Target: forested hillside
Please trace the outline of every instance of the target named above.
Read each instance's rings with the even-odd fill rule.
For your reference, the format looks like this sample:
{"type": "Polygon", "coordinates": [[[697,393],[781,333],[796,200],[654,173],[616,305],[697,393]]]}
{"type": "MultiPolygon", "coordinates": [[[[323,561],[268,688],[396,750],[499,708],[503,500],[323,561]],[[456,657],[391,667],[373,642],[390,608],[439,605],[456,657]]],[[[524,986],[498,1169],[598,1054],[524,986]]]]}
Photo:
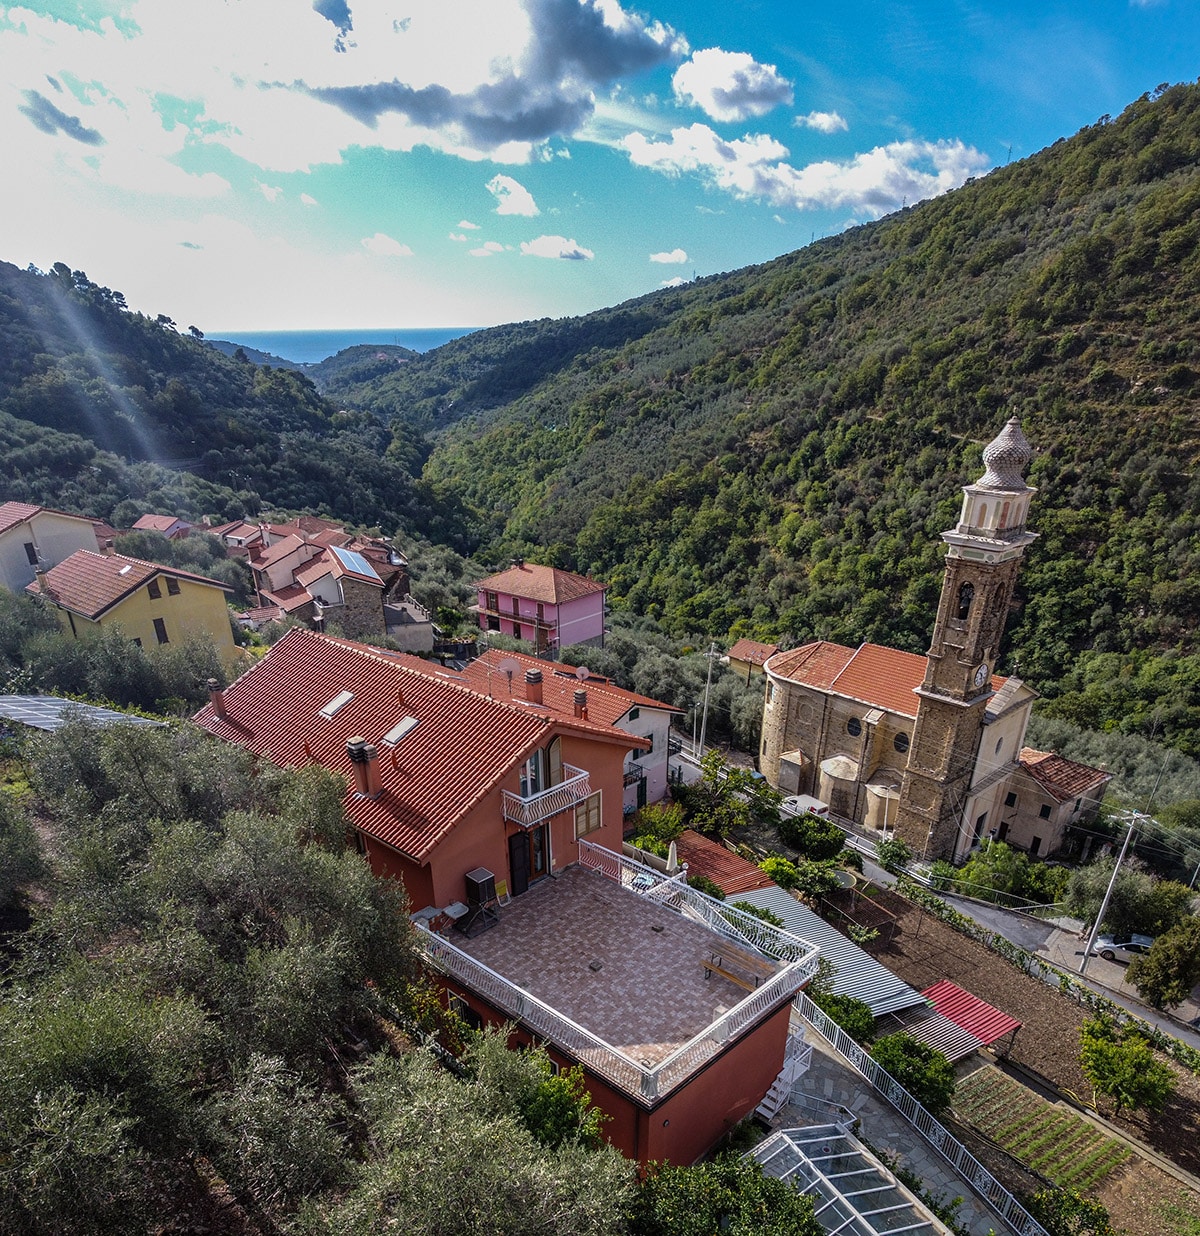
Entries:
{"type": "Polygon", "coordinates": [[[370,413],[338,413],[299,371],[258,365],[203,345],[198,327],[182,334],[170,319],[130,312],[121,294],[58,262],[48,274],[0,263],[0,474],[4,479],[4,498],[46,502],[124,524],[147,509],[231,518],[269,507],[325,512],[360,525],[403,526],[455,544],[462,539],[464,526],[453,497],[445,498],[417,479],[429,450],[421,433],[389,430],[370,413]]]}
{"type": "Polygon", "coordinates": [[[660,617],[670,630],[802,639],[880,640],[924,651],[939,583],[940,531],[955,522],[960,485],[979,475],[981,447],[1016,409],[1036,450],[1034,526],[1041,534],[1023,574],[1007,659],[1069,718],[1100,728],[1113,723],[1166,733],[1194,752],[1200,745],[1193,635],[1200,612],[1200,490],[1193,471],[1198,447],[1196,314],[1200,251],[1200,89],[1180,85],[1140,99],[1121,114],[947,195],[764,265],[668,291],[572,323],[536,323],[477,333],[416,360],[361,392],[365,406],[410,424],[445,428],[425,476],[452,489],[481,514],[484,554],[537,553],[610,581],[614,601],[660,617]]]}

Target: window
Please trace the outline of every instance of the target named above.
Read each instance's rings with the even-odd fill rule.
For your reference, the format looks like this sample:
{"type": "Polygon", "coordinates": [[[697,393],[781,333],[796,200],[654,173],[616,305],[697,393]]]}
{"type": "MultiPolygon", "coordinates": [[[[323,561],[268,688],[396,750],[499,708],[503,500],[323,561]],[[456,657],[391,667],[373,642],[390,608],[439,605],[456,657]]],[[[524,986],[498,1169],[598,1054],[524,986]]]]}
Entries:
{"type": "Polygon", "coordinates": [[[1050,804],[1042,804],[1040,809],[1039,816],[1042,819],[1050,819],[1052,809],[1050,804]]]}
{"type": "Polygon", "coordinates": [[[512,597],[512,614],[519,616],[520,614],[520,600],[516,597],[512,597]]]}
{"type": "Polygon", "coordinates": [[[456,1016],[467,1026],[471,1029],[477,1031],[481,1030],[483,1026],[483,1018],[462,997],[456,994],[450,994],[448,999],[449,1011],[456,1016]]]}
{"type": "Polygon", "coordinates": [[[972,583],[966,582],[960,586],[958,594],[958,605],[956,617],[960,620],[964,620],[968,618],[974,594],[974,587],[972,583]]]}
{"type": "MultiPolygon", "coordinates": [[[[160,599],[162,594],[158,579],[152,579],[147,586],[147,590],[148,594],[151,599],[160,599]]],[[[164,642],[162,639],[160,642],[164,642]]]]}
{"type": "Polygon", "coordinates": [[[904,732],[898,732],[893,739],[893,745],[896,752],[900,754],[906,754],[910,747],[910,739],[908,734],[904,732]]]}
{"type": "Polygon", "coordinates": [[[489,591],[485,593],[485,605],[488,610],[499,611],[499,603],[497,593],[489,591]]]}
{"type": "Polygon", "coordinates": [[[640,714],[640,708],[635,707],[629,710],[629,720],[636,720],[640,714]]]}
{"type": "Polygon", "coordinates": [[[165,644],[169,642],[164,620],[160,618],[154,618],[153,625],[158,644],[165,644]]]}
{"type": "Polygon", "coordinates": [[[487,618],[487,629],[491,631],[500,631],[500,621],[498,617],[494,615],[489,615],[487,618]]]}
{"type": "Polygon", "coordinates": [[[597,791],[579,803],[575,809],[575,837],[578,839],[600,828],[602,822],[601,815],[601,792],[597,791]]]}
{"type": "Polygon", "coordinates": [[[1006,795],[1005,802],[1005,806],[1011,808],[1016,806],[1018,800],[1016,792],[1010,792],[1006,795]]]}
{"type": "Polygon", "coordinates": [[[654,749],[654,736],[652,732],[651,734],[639,735],[645,738],[650,744],[648,748],[642,752],[638,759],[652,753],[654,749]]]}
{"type": "Polygon", "coordinates": [[[139,648],[142,647],[142,640],[136,637],[132,639],[132,643],[139,648]]]}
{"type": "Polygon", "coordinates": [[[997,740],[994,749],[994,754],[999,756],[1002,750],[1004,743],[1004,739],[1002,738],[997,740]]]}
{"type": "Polygon", "coordinates": [[[175,596],[180,595],[180,585],[178,580],[173,577],[167,577],[166,580],[167,591],[168,595],[175,596]]]}
{"type": "Polygon", "coordinates": [[[1082,799],[1078,797],[1075,801],[1073,811],[1077,813],[1081,807],[1082,799]]]}
{"type": "Polygon", "coordinates": [[[768,705],[773,701],[773,682],[768,681],[766,697],[768,705]]]}
{"type": "Polygon", "coordinates": [[[862,731],[862,724],[860,719],[856,717],[852,717],[847,721],[846,726],[848,734],[852,737],[857,737],[861,735],[862,731]]]}
{"type": "Polygon", "coordinates": [[[1032,838],[1029,851],[1030,855],[1036,857],[1040,851],[1041,841],[1040,837],[1036,836],[1032,838]]]}
{"type": "Polygon", "coordinates": [[[536,616],[539,623],[544,623],[544,604],[540,602],[536,606],[536,616]]]}
{"type": "Polygon", "coordinates": [[[517,623],[513,623],[513,638],[519,640],[523,639],[522,627],[517,623]]]}
{"type": "Polygon", "coordinates": [[[520,794],[524,799],[540,792],[544,788],[542,772],[542,753],[538,751],[532,754],[526,762],[522,765],[520,773],[520,794]]]}
{"type": "Polygon", "coordinates": [[[24,548],[29,564],[34,566],[38,566],[38,557],[35,545],[31,542],[24,544],[24,548]]]}

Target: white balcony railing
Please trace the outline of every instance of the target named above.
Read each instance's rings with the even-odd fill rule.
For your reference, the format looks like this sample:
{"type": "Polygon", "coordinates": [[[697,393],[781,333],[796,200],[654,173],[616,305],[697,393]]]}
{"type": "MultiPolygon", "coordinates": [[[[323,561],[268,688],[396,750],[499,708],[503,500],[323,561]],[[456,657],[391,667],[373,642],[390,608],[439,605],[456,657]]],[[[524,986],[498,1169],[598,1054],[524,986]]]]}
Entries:
{"type": "Polygon", "coordinates": [[[591,794],[588,771],[563,763],[564,781],[547,789],[527,796],[516,794],[504,789],[502,793],[502,810],[504,818],[526,827],[531,827],[561,812],[571,808],[591,794]]]}

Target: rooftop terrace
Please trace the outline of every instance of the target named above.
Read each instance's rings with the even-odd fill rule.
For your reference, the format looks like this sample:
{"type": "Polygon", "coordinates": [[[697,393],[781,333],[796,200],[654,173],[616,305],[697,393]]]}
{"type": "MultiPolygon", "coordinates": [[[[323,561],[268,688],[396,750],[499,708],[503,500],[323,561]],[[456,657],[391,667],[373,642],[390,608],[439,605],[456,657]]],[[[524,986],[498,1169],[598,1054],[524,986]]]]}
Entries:
{"type": "Polygon", "coordinates": [[[667,1094],[733,1040],[791,997],[815,973],[817,953],[811,945],[612,852],[580,842],[581,862],[538,884],[500,911],[500,923],[470,940],[455,933],[447,940],[424,931],[425,950],[438,968],[636,1097],[652,1100],[667,1094]]]}

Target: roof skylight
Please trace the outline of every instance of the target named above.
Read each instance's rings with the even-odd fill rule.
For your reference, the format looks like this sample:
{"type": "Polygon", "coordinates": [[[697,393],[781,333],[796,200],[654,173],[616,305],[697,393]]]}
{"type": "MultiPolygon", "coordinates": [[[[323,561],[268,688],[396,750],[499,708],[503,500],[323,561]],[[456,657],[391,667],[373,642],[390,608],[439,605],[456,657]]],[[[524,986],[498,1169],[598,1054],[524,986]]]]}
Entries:
{"type": "Polygon", "coordinates": [[[382,737],[382,742],[389,745],[395,745],[417,725],[419,718],[409,716],[404,718],[382,737]]]}
{"type": "Polygon", "coordinates": [[[353,692],[343,690],[340,692],[323,707],[319,710],[319,714],[327,718],[331,718],[353,698],[353,692]]]}

